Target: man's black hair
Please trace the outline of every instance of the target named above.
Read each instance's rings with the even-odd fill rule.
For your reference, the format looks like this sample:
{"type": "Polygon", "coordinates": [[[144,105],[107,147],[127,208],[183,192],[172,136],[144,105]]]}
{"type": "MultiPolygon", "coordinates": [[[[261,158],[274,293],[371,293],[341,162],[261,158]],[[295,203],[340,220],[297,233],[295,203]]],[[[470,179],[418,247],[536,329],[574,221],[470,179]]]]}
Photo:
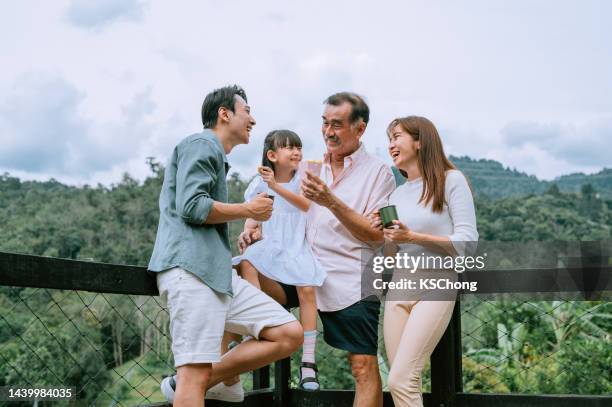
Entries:
{"type": "Polygon", "coordinates": [[[216,89],[211,92],[206,96],[202,105],[201,115],[204,128],[210,129],[215,127],[218,119],[218,111],[220,107],[224,107],[234,112],[235,97],[240,96],[247,103],[247,97],[245,92],[239,85],[231,85],[216,89]]]}
{"type": "Polygon", "coordinates": [[[369,107],[363,98],[355,93],[351,92],[339,92],[328,97],[323,103],[328,105],[339,106],[346,102],[351,103],[352,110],[348,121],[352,124],[356,122],[360,117],[367,124],[369,121],[369,107]]]}

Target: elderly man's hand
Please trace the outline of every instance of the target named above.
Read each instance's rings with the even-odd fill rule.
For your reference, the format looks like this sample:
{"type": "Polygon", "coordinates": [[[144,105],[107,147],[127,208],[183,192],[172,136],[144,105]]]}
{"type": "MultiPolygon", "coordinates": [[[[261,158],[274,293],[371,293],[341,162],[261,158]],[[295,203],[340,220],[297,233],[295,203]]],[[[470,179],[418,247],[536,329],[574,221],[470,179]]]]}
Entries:
{"type": "Polygon", "coordinates": [[[301,188],[304,196],[308,199],[324,207],[331,207],[335,201],[335,197],[329,188],[320,178],[308,171],[305,171],[306,177],[302,181],[301,188]]]}
{"type": "Polygon", "coordinates": [[[373,212],[367,216],[370,223],[370,226],[374,229],[379,230],[383,230],[383,226],[382,221],[380,215],[378,211],[374,211],[376,212],[373,212]]]}

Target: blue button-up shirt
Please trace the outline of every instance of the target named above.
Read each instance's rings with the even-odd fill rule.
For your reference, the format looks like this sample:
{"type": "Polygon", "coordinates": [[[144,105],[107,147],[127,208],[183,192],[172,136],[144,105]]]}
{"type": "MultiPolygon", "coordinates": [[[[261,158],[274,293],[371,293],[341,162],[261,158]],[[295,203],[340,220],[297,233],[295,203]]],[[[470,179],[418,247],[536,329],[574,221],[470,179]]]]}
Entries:
{"type": "Polygon", "coordinates": [[[148,268],[152,272],[160,272],[175,267],[180,267],[194,274],[212,289],[220,293],[232,295],[231,284],[231,253],[227,223],[204,225],[214,201],[228,202],[226,175],[229,168],[226,155],[220,141],[211,130],[206,129],[201,133],[191,135],[181,141],[175,148],[165,170],[164,180],[159,200],[160,216],[155,244],[148,268]]]}

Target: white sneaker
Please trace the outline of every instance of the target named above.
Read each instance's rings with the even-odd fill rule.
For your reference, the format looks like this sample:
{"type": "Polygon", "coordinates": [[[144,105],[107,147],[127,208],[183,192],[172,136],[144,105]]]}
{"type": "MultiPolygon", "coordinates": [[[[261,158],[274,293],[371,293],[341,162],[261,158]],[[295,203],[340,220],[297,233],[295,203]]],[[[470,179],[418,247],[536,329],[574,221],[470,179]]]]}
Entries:
{"type": "MultiPolygon", "coordinates": [[[[244,390],[240,381],[230,386],[227,386],[222,382],[212,387],[206,392],[205,399],[232,402],[240,402],[244,401],[244,390]]],[[[160,384],[161,391],[168,402],[172,404],[174,400],[176,387],[176,375],[164,378],[160,384]]]]}
{"type": "Polygon", "coordinates": [[[206,393],[205,399],[216,400],[231,402],[240,402],[244,401],[244,390],[240,381],[230,386],[227,386],[222,382],[210,388],[206,393]]]}
{"type": "Polygon", "coordinates": [[[164,396],[169,403],[172,404],[174,400],[175,395],[176,385],[175,375],[166,377],[161,381],[160,386],[161,391],[164,396]]]}

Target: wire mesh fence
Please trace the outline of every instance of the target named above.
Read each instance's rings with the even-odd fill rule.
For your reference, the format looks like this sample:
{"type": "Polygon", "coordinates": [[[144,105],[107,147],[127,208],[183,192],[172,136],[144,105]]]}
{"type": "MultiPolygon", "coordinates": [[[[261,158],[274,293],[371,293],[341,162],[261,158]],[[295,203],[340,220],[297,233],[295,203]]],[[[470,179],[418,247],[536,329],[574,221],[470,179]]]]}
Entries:
{"type": "Polygon", "coordinates": [[[43,289],[2,287],[2,308],[4,312],[0,316],[0,385],[35,387],[56,386],[76,386],[76,397],[83,405],[128,405],[149,404],[164,400],[159,391],[159,382],[163,375],[173,371],[172,358],[168,333],[168,315],[157,297],[122,295],[43,289]]]}
{"type": "MultiPolygon", "coordinates": [[[[8,287],[0,287],[0,386],[75,386],[79,403],[86,405],[127,406],[152,404],[165,401],[159,390],[160,379],[174,371],[168,328],[168,313],[158,297],[95,293],[79,291],[8,287]]],[[[461,302],[463,390],[472,393],[539,393],[612,394],[609,370],[612,363],[610,340],[610,317],[612,309],[610,302],[490,300],[469,297],[461,302]]],[[[319,368],[319,377],[322,389],[355,389],[346,353],[327,346],[319,334],[316,357],[319,368]]],[[[385,390],[389,367],[384,348],[381,317],[379,331],[379,364],[385,390]]],[[[301,352],[292,355],[290,387],[297,388],[301,352]]],[[[430,369],[426,366],[423,377],[423,392],[431,390],[430,369]]],[[[242,375],[246,391],[252,388],[251,375],[242,375]]]]}
{"type": "Polygon", "coordinates": [[[600,301],[526,301],[509,298],[493,301],[470,297],[462,302],[462,373],[464,392],[478,393],[565,394],[593,394],[600,395],[612,393],[611,371],[612,361],[611,333],[612,303],[600,301]]]}

